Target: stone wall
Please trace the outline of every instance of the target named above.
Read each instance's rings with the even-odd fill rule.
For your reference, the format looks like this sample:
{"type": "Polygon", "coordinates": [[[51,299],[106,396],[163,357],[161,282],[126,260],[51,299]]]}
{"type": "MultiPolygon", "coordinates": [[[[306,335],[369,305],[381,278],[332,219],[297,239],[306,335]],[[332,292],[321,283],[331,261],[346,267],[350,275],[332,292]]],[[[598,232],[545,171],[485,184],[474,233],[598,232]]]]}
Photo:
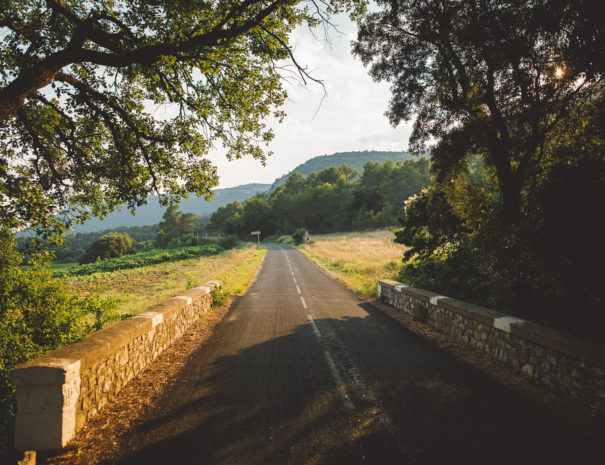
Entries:
{"type": "Polygon", "coordinates": [[[456,341],[468,344],[509,366],[513,370],[524,374],[544,386],[589,403],[605,404],[605,355],[596,348],[570,335],[524,320],[492,310],[389,280],[381,280],[378,284],[379,299],[417,320],[425,323],[456,341]]]}
{"type": "Polygon", "coordinates": [[[161,304],[152,308],[146,313],[121,321],[109,327],[94,333],[80,342],[62,348],[17,367],[11,374],[11,382],[17,387],[16,449],[20,451],[31,450],[35,451],[61,449],[89,417],[93,416],[131,379],[142,370],[167,347],[182,335],[190,325],[196,321],[211,308],[212,301],[211,290],[223,284],[219,281],[211,281],[202,286],[192,289],[161,304]]]}

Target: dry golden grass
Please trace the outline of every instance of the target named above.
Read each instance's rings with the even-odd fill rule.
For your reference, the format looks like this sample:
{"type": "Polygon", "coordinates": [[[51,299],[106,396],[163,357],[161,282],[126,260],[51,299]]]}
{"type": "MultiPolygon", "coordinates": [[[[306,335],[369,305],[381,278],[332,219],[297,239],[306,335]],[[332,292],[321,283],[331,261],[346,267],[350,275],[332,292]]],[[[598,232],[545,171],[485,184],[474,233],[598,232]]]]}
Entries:
{"type": "Polygon", "coordinates": [[[108,273],[100,273],[89,276],[72,278],[70,282],[73,291],[83,296],[91,294],[116,298],[118,302],[117,312],[121,314],[136,314],[188,289],[198,286],[212,279],[221,279],[224,283],[224,290],[231,295],[237,295],[243,293],[249,284],[266,253],[266,249],[259,250],[254,246],[248,245],[241,248],[229,250],[219,255],[157,265],[108,273]]]}
{"type": "Polygon", "coordinates": [[[394,235],[389,229],[370,232],[360,232],[333,234],[312,237],[313,243],[305,245],[302,250],[310,259],[331,271],[344,284],[358,294],[367,297],[377,296],[377,280],[382,279],[396,279],[405,247],[393,242],[394,235]]]}

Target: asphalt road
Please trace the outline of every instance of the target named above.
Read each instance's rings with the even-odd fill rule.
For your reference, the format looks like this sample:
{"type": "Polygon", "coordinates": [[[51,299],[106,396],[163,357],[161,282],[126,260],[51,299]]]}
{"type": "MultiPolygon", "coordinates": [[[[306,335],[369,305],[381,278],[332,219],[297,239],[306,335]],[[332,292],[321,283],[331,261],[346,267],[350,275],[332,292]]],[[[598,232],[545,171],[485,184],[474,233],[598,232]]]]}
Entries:
{"type": "Polygon", "coordinates": [[[123,455],[114,464],[200,464],[233,465],[344,464],[577,464],[604,463],[603,444],[557,419],[556,415],[477,371],[462,364],[376,310],[366,305],[314,266],[299,251],[281,246],[271,246],[254,286],[236,302],[211,339],[192,356],[156,409],[140,420],[137,429],[123,433],[123,455]]]}

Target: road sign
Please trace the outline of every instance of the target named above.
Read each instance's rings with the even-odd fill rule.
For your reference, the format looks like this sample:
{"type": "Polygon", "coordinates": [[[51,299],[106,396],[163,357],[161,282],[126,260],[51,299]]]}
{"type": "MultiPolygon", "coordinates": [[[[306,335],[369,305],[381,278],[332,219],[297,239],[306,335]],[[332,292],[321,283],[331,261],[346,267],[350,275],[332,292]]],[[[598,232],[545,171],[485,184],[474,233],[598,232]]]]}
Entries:
{"type": "Polygon", "coordinates": [[[259,249],[260,247],[260,236],[261,232],[259,231],[255,231],[251,232],[251,235],[257,235],[257,245],[259,249]]]}

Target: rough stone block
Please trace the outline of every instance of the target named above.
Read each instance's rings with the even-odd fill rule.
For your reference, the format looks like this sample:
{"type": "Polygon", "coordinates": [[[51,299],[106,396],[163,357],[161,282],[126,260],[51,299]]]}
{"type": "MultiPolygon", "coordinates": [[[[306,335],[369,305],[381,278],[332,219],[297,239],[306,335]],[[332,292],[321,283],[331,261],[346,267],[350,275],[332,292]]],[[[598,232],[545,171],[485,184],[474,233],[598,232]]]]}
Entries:
{"type": "Polygon", "coordinates": [[[67,360],[62,363],[55,361],[52,366],[36,365],[31,362],[13,372],[11,379],[13,383],[17,385],[17,414],[15,426],[15,448],[20,451],[35,450],[50,450],[62,448],[73,435],[76,427],[76,408],[80,391],[80,362],[67,360]],[[47,382],[43,385],[38,381],[47,382]]]}
{"type": "Polygon", "coordinates": [[[526,322],[526,320],[510,316],[503,316],[498,318],[494,319],[494,328],[498,329],[507,333],[511,333],[511,329],[513,325],[518,325],[518,324],[526,322]]]}

